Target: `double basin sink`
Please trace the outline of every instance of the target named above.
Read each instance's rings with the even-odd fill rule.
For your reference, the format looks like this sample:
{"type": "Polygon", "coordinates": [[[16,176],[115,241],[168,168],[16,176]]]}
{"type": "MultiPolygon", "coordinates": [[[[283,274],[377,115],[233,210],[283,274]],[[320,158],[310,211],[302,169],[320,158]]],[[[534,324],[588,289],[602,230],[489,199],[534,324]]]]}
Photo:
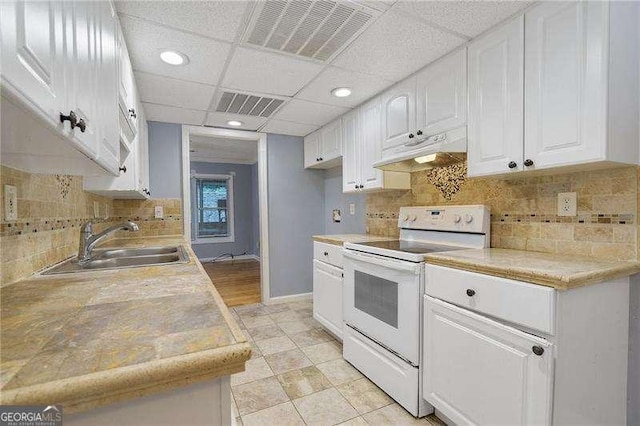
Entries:
{"type": "Polygon", "coordinates": [[[148,266],[163,265],[177,263],[185,263],[189,261],[189,257],[183,246],[165,246],[161,247],[99,249],[92,251],[91,260],[81,265],[76,257],[63,262],[44,272],[43,275],[81,272],[90,270],[115,269],[148,266]]]}

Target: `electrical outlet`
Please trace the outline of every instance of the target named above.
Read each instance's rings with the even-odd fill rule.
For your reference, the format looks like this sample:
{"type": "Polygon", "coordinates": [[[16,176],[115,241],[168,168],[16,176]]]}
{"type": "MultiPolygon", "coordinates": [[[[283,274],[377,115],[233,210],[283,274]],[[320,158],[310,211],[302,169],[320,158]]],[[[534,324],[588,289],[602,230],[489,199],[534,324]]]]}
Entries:
{"type": "Polygon", "coordinates": [[[158,219],[162,219],[163,217],[163,206],[155,206],[155,218],[158,219]]]}
{"type": "Polygon", "coordinates": [[[349,205],[349,209],[350,215],[355,215],[355,203],[350,203],[349,205]]]}
{"type": "Polygon", "coordinates": [[[5,221],[13,221],[17,220],[18,216],[17,209],[17,188],[12,185],[4,185],[4,203],[5,221]]]}
{"type": "Polygon", "coordinates": [[[94,218],[99,218],[100,216],[100,209],[99,202],[95,201],[93,202],[94,218]]]}
{"type": "Polygon", "coordinates": [[[558,193],[557,216],[577,216],[577,196],[576,192],[568,192],[566,193],[558,193]]]}

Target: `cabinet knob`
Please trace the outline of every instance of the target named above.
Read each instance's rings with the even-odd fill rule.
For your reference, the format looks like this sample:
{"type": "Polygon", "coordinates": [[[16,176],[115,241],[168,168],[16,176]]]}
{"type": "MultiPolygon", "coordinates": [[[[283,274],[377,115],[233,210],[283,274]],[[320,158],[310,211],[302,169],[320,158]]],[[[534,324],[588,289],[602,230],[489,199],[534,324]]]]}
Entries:
{"type": "Polygon", "coordinates": [[[64,122],[69,120],[71,129],[74,129],[78,123],[77,116],[76,114],[72,109],[69,114],[70,115],[65,115],[61,112],[59,116],[61,123],[65,123],[64,122]]]}
{"type": "Polygon", "coordinates": [[[523,164],[527,167],[529,167],[533,165],[535,163],[530,159],[526,159],[523,164]]]}
{"type": "Polygon", "coordinates": [[[85,119],[80,119],[77,124],[77,126],[83,134],[86,130],[87,126],[85,121],[83,120],[85,119]]]}
{"type": "Polygon", "coordinates": [[[467,289],[466,292],[467,296],[472,297],[476,294],[476,291],[472,289],[467,289]]]}
{"type": "Polygon", "coordinates": [[[359,185],[356,184],[355,186],[354,184],[356,190],[357,189],[359,188],[359,185]]]}
{"type": "Polygon", "coordinates": [[[126,173],[127,171],[126,165],[124,166],[119,167],[119,171],[122,172],[126,173]]]}
{"type": "Polygon", "coordinates": [[[328,256],[328,252],[326,251],[322,254],[324,254],[324,256],[328,256]]]}
{"type": "Polygon", "coordinates": [[[534,346],[532,347],[532,351],[535,355],[540,356],[542,356],[544,352],[544,348],[543,348],[539,346],[534,346]]]}
{"type": "Polygon", "coordinates": [[[319,156],[318,158],[317,156],[316,161],[320,161],[319,156]]]}
{"type": "Polygon", "coordinates": [[[511,161],[508,163],[508,167],[511,169],[513,169],[517,167],[517,163],[515,161],[511,161]]]}
{"type": "Polygon", "coordinates": [[[323,161],[323,158],[321,157],[320,156],[319,161],[323,161]]]}
{"type": "Polygon", "coordinates": [[[132,108],[128,110],[130,114],[131,117],[133,118],[137,118],[137,113],[136,115],[135,109],[132,108]]]}
{"type": "Polygon", "coordinates": [[[424,133],[420,130],[419,130],[415,133],[419,136],[423,134],[424,133]]]}
{"type": "Polygon", "coordinates": [[[407,136],[411,139],[412,139],[416,136],[412,133],[411,133],[407,136]]]}
{"type": "Polygon", "coordinates": [[[364,188],[364,185],[361,184],[357,187],[360,189],[364,188]]]}

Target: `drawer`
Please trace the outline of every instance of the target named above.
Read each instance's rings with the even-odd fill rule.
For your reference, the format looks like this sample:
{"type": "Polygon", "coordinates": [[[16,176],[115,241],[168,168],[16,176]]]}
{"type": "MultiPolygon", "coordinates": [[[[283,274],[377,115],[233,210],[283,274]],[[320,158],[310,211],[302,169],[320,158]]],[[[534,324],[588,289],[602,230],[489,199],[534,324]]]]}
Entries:
{"type": "Polygon", "coordinates": [[[555,305],[556,291],[552,288],[450,268],[426,264],[425,291],[428,295],[487,315],[554,335],[555,317],[555,305]]]}
{"type": "Polygon", "coordinates": [[[335,245],[319,242],[314,242],[314,259],[322,261],[330,264],[335,266],[339,268],[343,268],[343,263],[342,246],[335,245]]]}

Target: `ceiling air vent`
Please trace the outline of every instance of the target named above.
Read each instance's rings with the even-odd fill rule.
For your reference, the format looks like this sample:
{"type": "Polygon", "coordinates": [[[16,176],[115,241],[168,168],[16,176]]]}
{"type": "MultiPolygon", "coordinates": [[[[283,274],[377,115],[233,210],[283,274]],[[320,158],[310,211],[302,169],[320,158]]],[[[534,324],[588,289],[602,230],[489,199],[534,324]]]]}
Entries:
{"type": "Polygon", "coordinates": [[[332,58],[344,48],[368,26],[380,12],[366,7],[341,1],[316,0],[318,1],[302,0],[281,1],[275,0],[259,2],[253,13],[252,19],[245,36],[245,43],[259,46],[325,62],[332,58]]]}
{"type": "Polygon", "coordinates": [[[269,118],[284,101],[280,99],[240,93],[227,91],[223,91],[216,107],[216,112],[218,112],[269,118]]]}

